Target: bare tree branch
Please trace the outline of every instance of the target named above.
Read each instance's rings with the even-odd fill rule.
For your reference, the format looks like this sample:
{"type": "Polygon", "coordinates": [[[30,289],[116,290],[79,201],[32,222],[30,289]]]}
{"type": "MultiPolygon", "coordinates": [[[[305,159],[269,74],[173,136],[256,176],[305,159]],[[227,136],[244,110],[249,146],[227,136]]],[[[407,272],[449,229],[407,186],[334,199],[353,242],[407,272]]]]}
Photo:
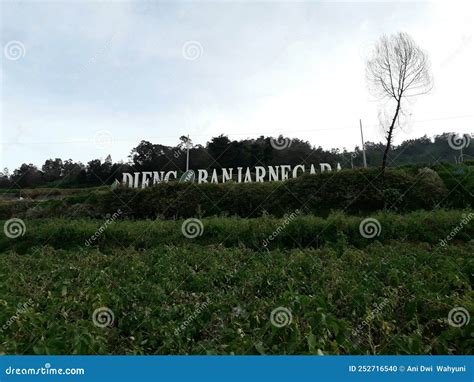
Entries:
{"type": "Polygon", "coordinates": [[[385,170],[388,152],[390,148],[395,126],[401,128],[399,118],[402,113],[402,99],[428,93],[434,87],[430,71],[430,65],[428,56],[414,41],[408,34],[403,32],[387,36],[382,36],[374,49],[372,56],[368,59],[366,67],[366,75],[369,87],[372,93],[381,100],[386,99],[395,101],[395,107],[389,122],[383,124],[386,135],[387,143],[382,162],[382,171],[385,170]]]}

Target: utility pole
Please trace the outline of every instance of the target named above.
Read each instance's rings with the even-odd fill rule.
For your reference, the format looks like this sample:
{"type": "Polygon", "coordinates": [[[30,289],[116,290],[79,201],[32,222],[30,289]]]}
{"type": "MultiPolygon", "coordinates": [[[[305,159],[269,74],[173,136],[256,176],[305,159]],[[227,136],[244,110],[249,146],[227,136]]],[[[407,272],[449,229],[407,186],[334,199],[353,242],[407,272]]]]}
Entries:
{"type": "Polygon", "coordinates": [[[189,135],[188,133],[186,144],[187,153],[186,166],[186,171],[190,170],[189,169],[189,150],[190,146],[189,139],[189,135]]]}
{"type": "Polygon", "coordinates": [[[363,156],[363,160],[364,168],[367,168],[367,164],[365,148],[364,137],[363,138],[362,122],[360,118],[360,126],[361,138],[362,144],[363,156]]]}

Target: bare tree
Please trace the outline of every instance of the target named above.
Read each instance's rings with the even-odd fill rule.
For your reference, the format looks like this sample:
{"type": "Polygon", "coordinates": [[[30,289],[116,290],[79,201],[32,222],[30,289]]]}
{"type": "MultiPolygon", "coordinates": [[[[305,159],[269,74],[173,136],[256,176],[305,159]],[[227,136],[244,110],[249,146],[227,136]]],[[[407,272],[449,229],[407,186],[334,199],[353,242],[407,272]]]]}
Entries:
{"type": "Polygon", "coordinates": [[[392,108],[388,122],[383,126],[387,142],[382,161],[382,172],[384,172],[395,128],[400,126],[400,116],[403,112],[403,105],[406,98],[428,93],[433,88],[429,59],[427,55],[414,41],[407,33],[398,33],[388,36],[382,36],[375,46],[372,55],[367,61],[366,72],[370,90],[381,100],[387,100],[392,108]]]}

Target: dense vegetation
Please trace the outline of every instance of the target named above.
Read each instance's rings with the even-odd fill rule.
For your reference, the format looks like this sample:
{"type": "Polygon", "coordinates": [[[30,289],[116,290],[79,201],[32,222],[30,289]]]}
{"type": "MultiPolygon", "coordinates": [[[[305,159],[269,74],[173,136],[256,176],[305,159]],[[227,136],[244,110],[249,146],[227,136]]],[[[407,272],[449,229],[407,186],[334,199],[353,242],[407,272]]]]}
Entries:
{"type": "Polygon", "coordinates": [[[61,200],[39,201],[26,198],[22,201],[8,201],[0,202],[0,218],[20,217],[33,218],[58,217],[84,217],[103,218],[120,208],[123,213],[120,217],[139,219],[148,218],[173,219],[187,217],[226,216],[256,217],[266,214],[280,217],[297,209],[301,212],[324,216],[335,210],[343,210],[349,213],[360,214],[381,210],[404,211],[439,208],[467,208],[473,205],[474,175],[474,167],[466,165],[451,166],[443,164],[434,167],[435,171],[427,168],[411,167],[389,170],[383,178],[377,169],[345,170],[338,172],[302,176],[285,182],[242,184],[229,183],[223,184],[183,184],[172,182],[145,189],[136,189],[120,188],[113,190],[106,188],[98,189],[88,193],[76,191],[61,200]]]}
{"type": "Polygon", "coordinates": [[[371,239],[358,236],[359,218],[337,214],[325,219],[308,216],[295,216],[265,250],[260,243],[286,221],[267,217],[256,219],[215,218],[203,220],[203,235],[190,240],[181,234],[181,221],[118,221],[109,225],[94,244],[86,247],[83,242],[103,224],[103,220],[28,220],[26,232],[21,238],[1,240],[0,271],[1,304],[0,323],[10,322],[0,330],[0,351],[7,353],[49,354],[334,354],[470,354],[474,348],[472,324],[461,327],[450,326],[446,319],[452,307],[461,306],[472,312],[474,308],[473,278],[474,270],[472,224],[466,225],[446,247],[438,244],[470,211],[420,212],[402,215],[382,213],[375,216],[382,226],[380,236],[371,239]],[[97,327],[91,318],[95,309],[105,306],[113,311],[114,319],[110,327],[97,327]],[[291,312],[291,323],[279,329],[270,322],[271,311],[282,306],[291,312]],[[27,306],[12,322],[19,305],[27,306]],[[313,242],[314,237],[325,239],[313,242]]]}
{"type": "MultiPolygon", "coordinates": [[[[211,218],[201,219],[203,226],[203,234],[191,240],[194,244],[207,245],[218,245],[228,247],[245,247],[254,250],[264,250],[263,240],[267,238],[285,222],[285,227],[266,247],[272,249],[321,247],[327,244],[344,243],[361,249],[372,242],[361,236],[359,229],[362,217],[348,216],[341,213],[335,213],[326,218],[295,214],[279,220],[268,216],[254,219],[230,218],[211,218]]],[[[378,220],[382,228],[381,233],[377,237],[378,241],[385,243],[402,238],[407,241],[424,242],[436,245],[459,223],[468,212],[455,210],[446,211],[440,210],[431,212],[415,212],[401,215],[387,212],[370,215],[378,220]]],[[[150,249],[167,245],[179,246],[191,242],[183,234],[181,228],[183,221],[162,221],[158,220],[126,221],[117,221],[111,223],[92,245],[105,252],[116,247],[123,248],[131,247],[137,250],[150,249]]],[[[25,234],[18,240],[12,240],[4,236],[0,236],[0,250],[4,251],[13,249],[19,253],[28,253],[37,245],[47,245],[56,248],[77,250],[84,246],[86,240],[96,232],[104,221],[97,220],[37,219],[28,224],[25,234]]],[[[474,236],[474,225],[470,224],[457,234],[456,241],[467,242],[474,236]]]]}
{"type": "Polygon", "coordinates": [[[450,311],[460,307],[467,312],[474,312],[474,257],[473,166],[438,163],[430,168],[414,165],[388,170],[383,178],[377,169],[361,169],[302,176],[285,182],[240,184],[196,184],[172,182],[141,190],[105,187],[90,189],[31,189],[5,192],[0,207],[0,219],[23,218],[24,229],[16,239],[0,234],[0,353],[47,354],[473,354],[473,321],[458,327],[449,324],[450,311]],[[114,315],[111,324],[102,328],[93,318],[95,311],[106,308],[114,315]],[[280,328],[272,322],[272,312],[283,308],[292,321],[280,328]],[[374,223],[377,233],[369,237],[361,233],[361,223],[368,218],[374,223]],[[186,218],[193,218],[199,233],[190,239],[184,230],[186,218]]]}
{"type": "MultiPolygon", "coordinates": [[[[40,169],[34,165],[25,163],[10,173],[7,169],[0,173],[0,188],[59,187],[87,187],[111,184],[116,179],[122,180],[122,172],[169,170],[185,171],[186,165],[186,137],[181,137],[180,143],[174,147],[143,141],[136,147],[132,149],[127,162],[113,162],[110,154],[105,160],[95,159],[90,161],[85,165],[70,159],[64,160],[59,158],[47,159],[40,169]]],[[[362,151],[358,146],[352,151],[334,149],[325,151],[320,147],[314,147],[308,142],[295,138],[291,139],[291,145],[283,150],[277,150],[271,145],[274,138],[261,136],[257,139],[231,140],[223,135],[212,138],[205,146],[195,145],[190,151],[190,169],[205,168],[211,169],[225,167],[249,167],[287,164],[293,166],[303,163],[319,163],[326,162],[334,166],[339,162],[345,168],[359,168],[363,166],[362,151]]],[[[432,165],[439,162],[460,163],[460,150],[454,150],[448,143],[450,134],[446,133],[432,138],[425,137],[405,141],[391,150],[388,159],[389,165],[393,167],[410,164],[432,165]]],[[[367,164],[372,167],[380,166],[385,144],[366,142],[367,164]]],[[[467,145],[463,151],[465,161],[474,159],[474,145],[467,145]]],[[[289,142],[290,138],[280,137],[281,141],[285,139],[289,142]]]]}

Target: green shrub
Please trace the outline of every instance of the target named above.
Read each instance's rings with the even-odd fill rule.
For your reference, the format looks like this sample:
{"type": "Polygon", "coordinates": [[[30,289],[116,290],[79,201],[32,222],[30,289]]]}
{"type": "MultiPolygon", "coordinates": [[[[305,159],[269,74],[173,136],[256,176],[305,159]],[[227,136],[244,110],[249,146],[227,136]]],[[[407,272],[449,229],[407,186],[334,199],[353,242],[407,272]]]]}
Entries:
{"type": "MultiPolygon", "coordinates": [[[[341,243],[363,248],[374,241],[387,243],[394,240],[404,240],[424,242],[437,247],[468,215],[472,217],[461,226],[452,241],[468,242],[474,236],[473,211],[438,210],[429,212],[421,211],[406,214],[380,213],[370,216],[380,223],[380,233],[372,239],[361,236],[360,225],[364,218],[337,213],[331,214],[327,219],[309,215],[291,215],[282,219],[266,216],[252,219],[232,218],[201,218],[203,229],[201,235],[191,240],[182,234],[183,221],[162,221],[158,220],[124,221],[119,220],[107,225],[105,230],[89,244],[104,250],[117,247],[123,248],[132,247],[136,249],[149,248],[166,245],[182,245],[190,242],[202,245],[222,245],[227,247],[240,246],[262,251],[278,248],[302,248],[311,247],[318,248],[328,244],[337,246],[341,243]]],[[[26,221],[26,233],[15,240],[0,235],[0,251],[13,249],[22,253],[38,244],[67,249],[85,247],[85,242],[107,222],[103,220],[40,219],[26,221]]]]}
{"type": "Polygon", "coordinates": [[[469,206],[474,206],[474,167],[466,164],[460,165],[455,165],[444,163],[440,163],[432,167],[440,176],[448,190],[447,198],[443,202],[446,207],[459,208],[463,208],[469,206]]]}
{"type": "Polygon", "coordinates": [[[267,214],[278,217],[298,209],[304,214],[313,214],[319,216],[326,216],[332,211],[339,210],[352,214],[364,214],[382,210],[400,211],[429,210],[437,207],[458,208],[467,208],[472,206],[472,193],[474,186],[474,168],[469,166],[443,167],[431,169],[412,166],[403,170],[397,169],[388,169],[384,178],[378,169],[345,170],[338,172],[311,175],[307,174],[285,182],[257,183],[195,184],[171,182],[144,189],[119,188],[114,190],[104,189],[78,192],[59,200],[37,201],[8,201],[0,203],[0,220],[15,217],[43,218],[48,217],[89,217],[102,218],[120,208],[123,212],[122,218],[145,219],[175,219],[191,217],[224,216],[257,217],[267,214]]]}
{"type": "Polygon", "coordinates": [[[96,200],[99,212],[105,214],[120,208],[124,211],[124,216],[136,218],[182,218],[200,216],[227,216],[256,217],[266,213],[279,217],[298,208],[304,213],[325,216],[333,210],[343,210],[349,213],[361,213],[385,209],[392,209],[403,211],[422,209],[432,209],[445,198],[447,191],[440,178],[433,174],[422,173],[414,175],[398,170],[388,170],[384,179],[378,170],[345,170],[338,172],[313,175],[308,174],[285,182],[238,184],[234,183],[224,184],[184,184],[174,183],[162,184],[146,189],[119,189],[98,194],[96,200]]]}

